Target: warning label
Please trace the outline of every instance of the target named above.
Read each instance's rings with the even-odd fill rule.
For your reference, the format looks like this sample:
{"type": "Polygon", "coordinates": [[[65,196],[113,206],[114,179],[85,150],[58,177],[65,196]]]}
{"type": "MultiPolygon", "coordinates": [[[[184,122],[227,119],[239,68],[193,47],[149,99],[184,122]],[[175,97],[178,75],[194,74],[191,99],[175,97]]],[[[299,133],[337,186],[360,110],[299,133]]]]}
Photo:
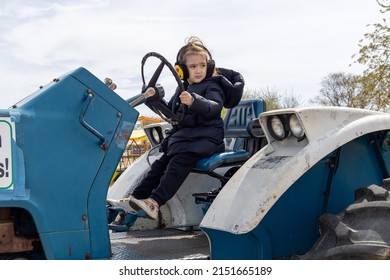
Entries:
{"type": "Polygon", "coordinates": [[[14,132],[14,123],[8,118],[4,117],[0,117],[0,190],[9,189],[13,189],[13,170],[12,165],[13,167],[12,161],[13,163],[12,156],[12,140],[15,139],[14,132]]]}

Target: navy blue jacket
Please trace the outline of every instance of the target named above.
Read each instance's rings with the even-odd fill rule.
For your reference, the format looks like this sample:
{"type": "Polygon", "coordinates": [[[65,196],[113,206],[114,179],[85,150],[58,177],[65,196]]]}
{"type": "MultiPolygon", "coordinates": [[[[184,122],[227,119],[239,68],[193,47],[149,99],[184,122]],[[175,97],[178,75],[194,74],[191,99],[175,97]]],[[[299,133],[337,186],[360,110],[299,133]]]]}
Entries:
{"type": "MultiPolygon", "coordinates": [[[[237,72],[231,70],[223,69],[222,73],[226,76],[219,75],[207,78],[200,83],[189,85],[184,83],[186,90],[191,94],[194,99],[193,103],[188,109],[188,111],[184,118],[178,125],[174,125],[164,142],[161,146],[161,150],[169,155],[186,152],[192,152],[205,157],[210,156],[215,153],[225,151],[223,121],[221,117],[221,112],[224,105],[228,104],[227,108],[232,106],[231,96],[235,96],[237,105],[242,95],[244,82],[242,76],[237,72]]],[[[169,106],[175,101],[175,113],[179,113],[183,106],[180,106],[180,99],[169,101],[169,106]]]]}

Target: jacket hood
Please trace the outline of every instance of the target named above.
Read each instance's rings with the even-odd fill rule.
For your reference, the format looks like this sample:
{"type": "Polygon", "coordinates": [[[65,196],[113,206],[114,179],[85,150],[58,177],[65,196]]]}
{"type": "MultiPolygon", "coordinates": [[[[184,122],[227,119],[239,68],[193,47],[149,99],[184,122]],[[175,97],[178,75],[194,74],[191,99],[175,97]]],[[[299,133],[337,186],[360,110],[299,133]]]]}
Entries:
{"type": "Polygon", "coordinates": [[[219,79],[220,79],[220,83],[225,93],[225,97],[224,106],[226,108],[232,108],[238,105],[242,97],[245,83],[242,75],[234,70],[222,68],[217,68],[217,72],[220,74],[219,79]]]}

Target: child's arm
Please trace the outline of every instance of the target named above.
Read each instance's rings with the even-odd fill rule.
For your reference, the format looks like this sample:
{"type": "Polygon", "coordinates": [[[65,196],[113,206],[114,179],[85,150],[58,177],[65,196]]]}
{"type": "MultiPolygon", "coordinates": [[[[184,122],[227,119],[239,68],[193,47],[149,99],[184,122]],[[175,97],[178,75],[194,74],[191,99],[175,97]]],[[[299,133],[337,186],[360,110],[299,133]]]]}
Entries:
{"type": "Polygon", "coordinates": [[[215,85],[211,85],[207,90],[205,97],[203,97],[193,92],[189,94],[194,98],[192,104],[190,108],[191,110],[205,119],[212,119],[219,118],[223,107],[224,99],[224,94],[222,88],[215,85]]]}

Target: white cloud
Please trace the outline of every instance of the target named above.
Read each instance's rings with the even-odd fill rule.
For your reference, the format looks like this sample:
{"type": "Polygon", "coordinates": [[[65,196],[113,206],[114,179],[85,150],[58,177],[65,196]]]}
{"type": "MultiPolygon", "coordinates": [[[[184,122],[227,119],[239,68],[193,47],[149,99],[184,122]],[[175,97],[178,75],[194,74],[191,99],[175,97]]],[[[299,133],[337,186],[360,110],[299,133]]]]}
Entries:
{"type": "MultiPolygon", "coordinates": [[[[144,54],[150,51],[158,51],[174,64],[177,51],[189,35],[196,35],[202,38],[210,49],[218,65],[233,68],[243,73],[249,88],[275,87],[281,93],[294,91],[305,99],[317,93],[322,78],[331,72],[346,71],[360,71],[358,67],[349,68],[352,55],[358,51],[357,43],[368,30],[366,24],[380,21],[382,16],[375,1],[334,0],[322,1],[304,1],[256,0],[235,2],[223,1],[159,1],[155,0],[143,1],[92,0],[86,1],[2,1],[0,12],[0,81],[4,89],[0,99],[0,108],[6,108],[24,97],[41,85],[55,77],[83,65],[101,79],[110,75],[118,84],[118,93],[126,99],[140,90],[140,62],[144,54]]],[[[167,85],[174,88],[174,81],[165,73],[167,85]]]]}

